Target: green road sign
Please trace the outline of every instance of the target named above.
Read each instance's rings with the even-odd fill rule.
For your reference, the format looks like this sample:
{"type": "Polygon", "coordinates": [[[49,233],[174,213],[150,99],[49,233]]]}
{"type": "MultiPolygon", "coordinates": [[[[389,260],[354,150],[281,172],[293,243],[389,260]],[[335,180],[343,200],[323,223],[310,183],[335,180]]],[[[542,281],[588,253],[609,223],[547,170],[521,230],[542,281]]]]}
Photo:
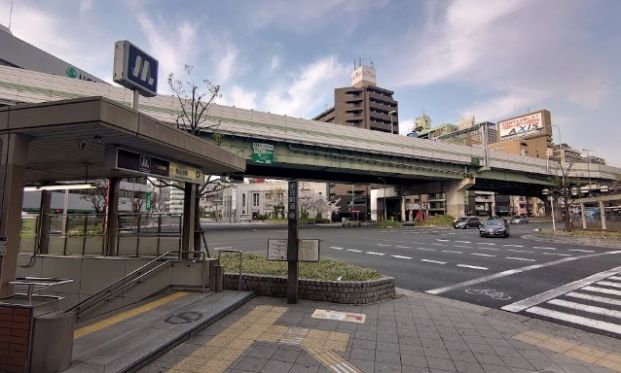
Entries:
{"type": "Polygon", "coordinates": [[[76,78],[78,74],[77,73],[76,69],[70,66],[71,67],[67,67],[66,71],[66,75],[71,78],[76,78]]]}
{"type": "Polygon", "coordinates": [[[151,192],[147,192],[146,195],[146,209],[147,211],[151,211],[153,207],[153,193],[151,192]]]}
{"type": "Polygon", "coordinates": [[[252,161],[256,163],[263,164],[273,164],[273,155],[274,147],[272,144],[258,143],[253,143],[252,161]]]}

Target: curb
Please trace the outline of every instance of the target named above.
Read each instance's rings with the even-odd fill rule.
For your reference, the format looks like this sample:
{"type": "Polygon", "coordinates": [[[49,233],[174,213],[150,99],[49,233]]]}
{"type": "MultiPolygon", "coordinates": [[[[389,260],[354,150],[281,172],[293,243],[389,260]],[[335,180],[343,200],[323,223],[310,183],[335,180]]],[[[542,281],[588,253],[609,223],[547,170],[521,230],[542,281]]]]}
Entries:
{"type": "Polygon", "coordinates": [[[553,236],[546,235],[541,233],[539,234],[533,234],[523,235],[519,238],[540,242],[548,242],[571,245],[580,246],[587,246],[603,248],[618,249],[621,245],[621,241],[617,240],[611,240],[608,242],[604,240],[599,239],[595,239],[585,238],[584,239],[553,236]],[[544,235],[542,237],[538,235],[544,235]]]}

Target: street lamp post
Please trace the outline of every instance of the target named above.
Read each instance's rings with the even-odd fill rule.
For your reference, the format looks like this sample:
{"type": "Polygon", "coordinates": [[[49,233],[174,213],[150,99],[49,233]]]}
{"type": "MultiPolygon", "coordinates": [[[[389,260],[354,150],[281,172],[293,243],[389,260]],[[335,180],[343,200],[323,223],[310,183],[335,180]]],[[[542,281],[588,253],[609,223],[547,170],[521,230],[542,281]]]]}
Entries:
{"type": "Polygon", "coordinates": [[[587,149],[583,149],[583,154],[584,152],[587,156],[587,161],[588,181],[588,196],[591,197],[592,195],[591,189],[592,184],[591,183],[590,164],[591,163],[590,156],[591,150],[587,149]]]}
{"type": "Polygon", "coordinates": [[[391,134],[394,134],[394,130],[393,119],[395,113],[396,115],[396,111],[394,110],[393,110],[388,113],[388,114],[390,117],[391,130],[391,134]]]}

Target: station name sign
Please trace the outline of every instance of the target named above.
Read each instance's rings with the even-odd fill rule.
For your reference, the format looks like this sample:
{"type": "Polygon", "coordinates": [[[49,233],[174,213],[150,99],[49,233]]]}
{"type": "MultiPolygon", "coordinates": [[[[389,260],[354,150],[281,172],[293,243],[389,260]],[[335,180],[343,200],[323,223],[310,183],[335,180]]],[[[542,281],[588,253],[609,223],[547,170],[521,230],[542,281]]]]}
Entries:
{"type": "Polygon", "coordinates": [[[194,167],[173,162],[146,154],[119,148],[113,148],[108,151],[107,161],[110,168],[118,170],[141,174],[147,176],[170,179],[175,181],[199,184],[203,182],[204,176],[203,172],[194,167]]]}

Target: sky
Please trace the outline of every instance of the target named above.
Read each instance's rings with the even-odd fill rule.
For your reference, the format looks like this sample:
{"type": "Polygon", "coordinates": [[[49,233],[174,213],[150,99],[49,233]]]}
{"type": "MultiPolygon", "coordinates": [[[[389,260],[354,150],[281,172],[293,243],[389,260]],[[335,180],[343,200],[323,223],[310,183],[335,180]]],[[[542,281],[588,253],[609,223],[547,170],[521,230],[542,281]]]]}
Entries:
{"type": "Polygon", "coordinates": [[[12,17],[9,11],[12,0],[0,0],[0,23],[11,28],[14,35],[111,83],[114,41],[129,40],[159,60],[159,93],[171,93],[165,82],[170,72],[184,79],[184,65],[193,65],[193,81],[208,80],[221,86],[223,104],[298,117],[309,118],[333,105],[334,88],[348,86],[355,61],[375,64],[378,86],[393,90],[399,103],[400,132],[404,134],[412,129],[413,119],[424,112],[431,117],[433,125],[458,122],[461,118],[474,115],[476,121],[494,121],[540,109],[551,110],[555,142],[565,142],[578,149],[588,149],[612,165],[621,166],[621,25],[621,1],[615,0],[428,0],[304,0],[168,1],[146,0],[55,0],[39,1],[13,0],[12,17]]]}

